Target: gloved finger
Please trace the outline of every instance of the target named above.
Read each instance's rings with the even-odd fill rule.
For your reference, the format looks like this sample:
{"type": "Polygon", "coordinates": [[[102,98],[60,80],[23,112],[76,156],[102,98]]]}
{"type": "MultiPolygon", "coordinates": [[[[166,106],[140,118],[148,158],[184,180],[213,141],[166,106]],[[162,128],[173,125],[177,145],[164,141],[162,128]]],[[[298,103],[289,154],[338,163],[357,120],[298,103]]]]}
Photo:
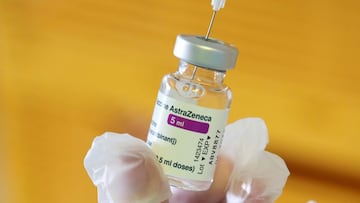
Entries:
{"type": "Polygon", "coordinates": [[[241,168],[235,167],[230,178],[229,183],[229,188],[227,193],[227,197],[228,203],[238,203],[242,202],[247,203],[270,203],[275,201],[282,192],[282,190],[285,185],[289,172],[284,161],[280,157],[267,151],[263,151],[253,156],[253,160],[245,168],[241,168]]]}
{"type": "Polygon", "coordinates": [[[234,164],[241,165],[246,165],[252,159],[252,155],[260,151],[263,151],[268,143],[268,139],[267,128],[265,122],[260,118],[245,118],[237,121],[226,126],[224,136],[220,153],[228,157],[232,160],[237,162],[234,164]]]}
{"type": "Polygon", "coordinates": [[[98,187],[98,203],[126,203],[130,202],[139,203],[158,203],[168,199],[171,195],[170,189],[167,178],[156,160],[153,153],[142,140],[138,139],[127,134],[106,133],[101,136],[95,138],[91,148],[88,152],[84,160],[84,164],[88,174],[93,182],[98,187]]]}
{"type": "Polygon", "coordinates": [[[228,190],[226,196],[227,203],[263,203],[274,202],[276,198],[280,195],[288,177],[289,172],[285,163],[280,157],[264,150],[268,141],[267,129],[263,120],[258,118],[249,118],[245,119],[242,119],[227,126],[225,132],[223,143],[220,154],[228,158],[232,161],[234,166],[228,184],[228,190]]]}

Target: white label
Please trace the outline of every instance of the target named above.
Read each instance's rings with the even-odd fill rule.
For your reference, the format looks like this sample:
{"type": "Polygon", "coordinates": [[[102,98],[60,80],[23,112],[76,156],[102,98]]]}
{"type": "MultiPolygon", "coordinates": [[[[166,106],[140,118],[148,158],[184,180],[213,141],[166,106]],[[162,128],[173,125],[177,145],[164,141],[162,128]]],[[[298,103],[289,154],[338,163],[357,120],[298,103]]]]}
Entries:
{"type": "Polygon", "coordinates": [[[147,143],[152,149],[156,155],[159,162],[162,166],[166,174],[177,177],[201,181],[207,181],[212,180],[215,169],[218,151],[220,149],[225,127],[227,122],[228,113],[228,109],[214,109],[202,107],[176,100],[159,92],[154,111],[148,137],[147,143]]]}

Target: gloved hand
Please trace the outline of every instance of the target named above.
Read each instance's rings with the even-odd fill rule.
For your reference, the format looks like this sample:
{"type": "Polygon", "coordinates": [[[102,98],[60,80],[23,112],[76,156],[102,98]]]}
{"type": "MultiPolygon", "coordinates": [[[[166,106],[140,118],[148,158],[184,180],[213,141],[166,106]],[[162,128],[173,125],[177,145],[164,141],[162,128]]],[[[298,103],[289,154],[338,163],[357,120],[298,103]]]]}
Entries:
{"type": "Polygon", "coordinates": [[[246,118],[226,126],[222,147],[219,155],[213,184],[208,191],[186,191],[170,187],[166,177],[156,159],[154,154],[146,144],[141,140],[126,134],[106,133],[101,136],[96,137],[84,160],[84,164],[89,176],[98,189],[98,203],[158,203],[162,202],[177,203],[196,203],[200,202],[209,203],[271,203],[280,195],[288,177],[289,172],[284,161],[278,156],[264,150],[268,142],[267,129],[262,119],[256,118],[246,118]]]}

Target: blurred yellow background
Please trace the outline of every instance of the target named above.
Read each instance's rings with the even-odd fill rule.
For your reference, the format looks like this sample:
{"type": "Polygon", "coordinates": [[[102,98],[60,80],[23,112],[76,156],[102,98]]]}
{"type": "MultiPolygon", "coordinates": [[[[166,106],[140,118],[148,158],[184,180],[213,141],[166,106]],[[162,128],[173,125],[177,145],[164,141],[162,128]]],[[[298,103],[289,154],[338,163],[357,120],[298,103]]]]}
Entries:
{"type": "MultiPolygon", "coordinates": [[[[83,159],[94,137],[106,131],[127,132],[145,139],[159,84],[163,75],[176,70],[178,60],[173,56],[172,51],[176,35],[180,33],[193,34],[205,34],[211,15],[210,0],[185,0],[181,1],[147,0],[118,1],[114,0],[64,0],[60,1],[40,0],[1,0],[0,5],[0,162],[0,202],[29,203],[62,203],[97,202],[96,191],[83,167],[83,159]]],[[[233,90],[233,102],[229,122],[246,117],[255,116],[264,118],[268,126],[270,138],[269,150],[282,156],[288,164],[291,174],[282,196],[276,201],[282,203],[304,203],[312,198],[321,203],[360,202],[360,55],[360,0],[327,0],[279,1],[261,0],[255,1],[227,0],[225,8],[218,13],[211,36],[234,44],[241,50],[236,69],[228,72],[226,82],[233,90]]]]}

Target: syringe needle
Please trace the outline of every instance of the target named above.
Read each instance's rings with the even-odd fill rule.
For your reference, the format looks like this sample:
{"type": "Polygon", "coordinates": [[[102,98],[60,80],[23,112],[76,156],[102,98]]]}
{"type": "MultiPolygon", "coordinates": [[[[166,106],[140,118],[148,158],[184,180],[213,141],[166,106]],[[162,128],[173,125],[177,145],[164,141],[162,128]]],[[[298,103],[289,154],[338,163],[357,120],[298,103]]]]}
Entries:
{"type": "Polygon", "coordinates": [[[211,20],[209,25],[208,30],[205,36],[205,40],[208,40],[211,30],[215,17],[217,11],[218,11],[225,6],[225,1],[227,0],[211,0],[211,4],[213,9],[213,12],[211,20]]]}
{"type": "Polygon", "coordinates": [[[216,10],[214,10],[212,14],[211,20],[206,34],[205,39],[206,40],[208,40],[212,27],[216,14],[216,10]]]}

